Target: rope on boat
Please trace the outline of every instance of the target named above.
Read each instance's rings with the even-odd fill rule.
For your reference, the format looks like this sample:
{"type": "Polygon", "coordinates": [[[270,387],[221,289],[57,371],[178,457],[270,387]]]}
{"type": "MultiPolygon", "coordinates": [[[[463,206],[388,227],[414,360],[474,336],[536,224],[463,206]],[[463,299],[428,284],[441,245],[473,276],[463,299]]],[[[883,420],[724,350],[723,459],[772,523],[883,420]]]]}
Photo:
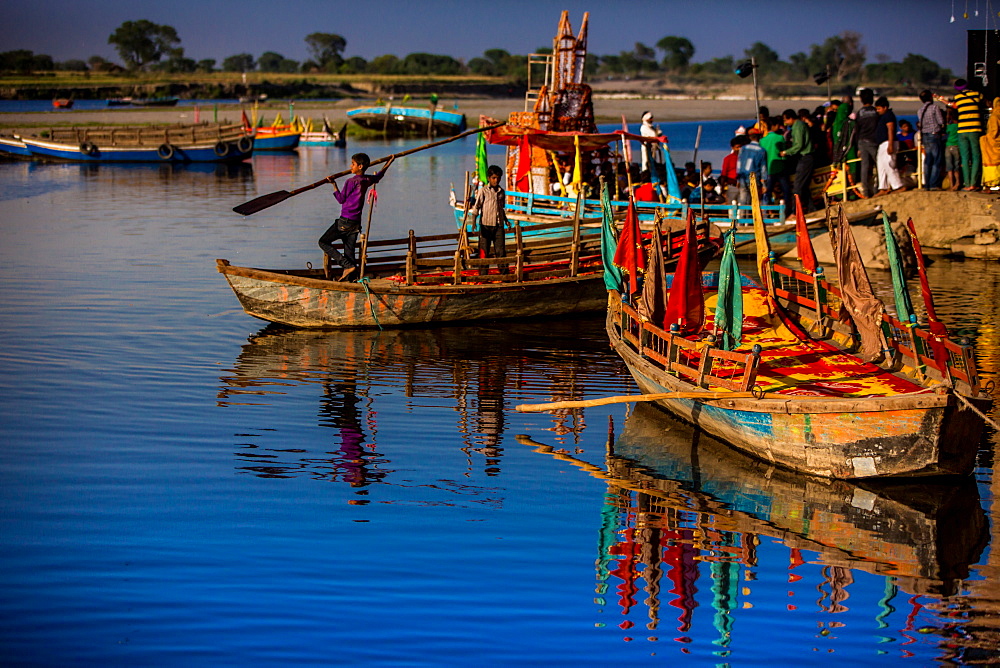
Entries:
{"type": "Polygon", "coordinates": [[[979,415],[981,417],[989,424],[999,431],[1000,431],[1000,424],[999,424],[977,408],[963,396],[957,392],[953,394],[969,408],[979,415]]]}
{"type": "Polygon", "coordinates": [[[369,277],[363,277],[356,281],[363,286],[365,290],[368,303],[373,319],[381,332],[383,329],[379,321],[376,311],[372,302],[372,296],[368,286],[369,281],[369,277]]]}

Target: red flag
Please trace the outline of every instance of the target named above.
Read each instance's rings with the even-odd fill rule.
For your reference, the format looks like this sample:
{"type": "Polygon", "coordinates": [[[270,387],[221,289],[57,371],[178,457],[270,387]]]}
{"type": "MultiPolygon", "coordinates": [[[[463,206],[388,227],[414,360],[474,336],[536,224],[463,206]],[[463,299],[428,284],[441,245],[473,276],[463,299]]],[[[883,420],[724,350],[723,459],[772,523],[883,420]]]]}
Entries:
{"type": "Polygon", "coordinates": [[[672,324],[679,324],[681,334],[690,334],[700,330],[704,320],[704,299],[700,266],[697,252],[698,244],[695,232],[693,210],[689,209],[684,241],[679,257],[667,303],[663,328],[669,331],[672,324]]]}
{"type": "Polygon", "coordinates": [[[515,187],[522,192],[531,192],[531,147],[529,143],[527,134],[520,138],[518,146],[517,169],[515,177],[515,187]]]}
{"type": "Polygon", "coordinates": [[[241,112],[242,122],[244,129],[248,130],[252,127],[244,109],[241,112]]]}
{"type": "Polygon", "coordinates": [[[933,299],[926,273],[925,261],[912,218],[908,218],[907,223],[915,256],[917,263],[922,295],[927,313],[930,332],[938,336],[948,336],[947,327],[937,319],[934,308],[933,299]]]}
{"type": "Polygon", "coordinates": [[[796,231],[797,251],[798,257],[805,270],[811,274],[815,273],[817,266],[817,261],[807,226],[800,198],[798,194],[795,195],[796,213],[796,231]]]}
{"type": "Polygon", "coordinates": [[[638,273],[646,271],[646,255],[643,249],[638,217],[634,207],[634,202],[630,199],[624,226],[618,241],[613,263],[629,275],[629,295],[638,292],[638,273]]]}

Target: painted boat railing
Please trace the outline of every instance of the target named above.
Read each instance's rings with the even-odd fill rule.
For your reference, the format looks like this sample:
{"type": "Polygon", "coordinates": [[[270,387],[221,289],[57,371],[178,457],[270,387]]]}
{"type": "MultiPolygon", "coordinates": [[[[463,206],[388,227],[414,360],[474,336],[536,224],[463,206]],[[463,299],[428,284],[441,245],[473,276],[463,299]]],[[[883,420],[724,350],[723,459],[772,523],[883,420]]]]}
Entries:
{"type": "Polygon", "coordinates": [[[114,146],[156,146],[160,144],[193,144],[237,140],[246,135],[240,124],[223,125],[219,124],[203,123],[192,125],[152,126],[134,127],[85,127],[49,128],[47,138],[52,142],[72,144],[88,143],[103,147],[114,146]]]}
{"type": "Polygon", "coordinates": [[[759,347],[748,353],[728,351],[715,347],[712,340],[691,341],[642,319],[636,309],[622,301],[618,293],[609,291],[609,312],[621,340],[651,364],[664,372],[682,379],[698,387],[707,389],[711,386],[742,392],[750,391],[754,386],[760,361],[759,347]]]}
{"type": "MultiPolygon", "coordinates": [[[[974,353],[974,346],[964,340],[959,342],[933,334],[916,322],[904,323],[884,312],[882,327],[891,357],[890,364],[921,381],[930,380],[944,383],[952,387],[962,383],[964,394],[979,394],[980,384],[974,353]]],[[[850,320],[840,307],[841,291],[823,278],[822,266],[812,275],[771,262],[770,267],[775,297],[801,307],[807,311],[807,315],[821,335],[827,329],[856,341],[856,333],[850,320]]]]}
{"type": "MultiPolygon", "coordinates": [[[[728,204],[693,204],[686,201],[656,202],[636,201],[635,206],[640,219],[651,220],[658,210],[666,218],[686,220],[689,211],[693,210],[697,218],[707,217],[717,224],[730,225],[751,225],[752,207],[748,205],[728,204]]],[[[573,214],[577,205],[577,198],[573,197],[508,191],[507,196],[507,211],[525,215],[568,216],[573,214]]],[[[761,206],[766,224],[784,223],[784,203],[761,206]]],[[[580,216],[586,218],[601,218],[602,214],[599,199],[584,199],[580,216]]],[[[621,214],[627,209],[628,201],[611,200],[612,209],[621,214]]]]}

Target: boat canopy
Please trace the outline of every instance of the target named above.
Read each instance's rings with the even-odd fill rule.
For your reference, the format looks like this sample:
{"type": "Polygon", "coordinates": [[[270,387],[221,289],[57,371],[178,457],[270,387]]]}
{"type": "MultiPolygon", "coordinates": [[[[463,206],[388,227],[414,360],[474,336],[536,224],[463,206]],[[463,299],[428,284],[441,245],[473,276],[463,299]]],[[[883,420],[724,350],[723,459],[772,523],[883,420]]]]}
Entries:
{"type": "Polygon", "coordinates": [[[609,133],[586,133],[574,131],[560,132],[545,131],[534,128],[515,125],[509,123],[486,133],[486,138],[489,143],[497,145],[519,146],[524,137],[531,146],[558,152],[574,152],[578,137],[580,151],[592,151],[600,149],[614,142],[624,140],[652,143],[662,142],[662,137],[648,137],[629,133],[619,130],[609,133]]]}

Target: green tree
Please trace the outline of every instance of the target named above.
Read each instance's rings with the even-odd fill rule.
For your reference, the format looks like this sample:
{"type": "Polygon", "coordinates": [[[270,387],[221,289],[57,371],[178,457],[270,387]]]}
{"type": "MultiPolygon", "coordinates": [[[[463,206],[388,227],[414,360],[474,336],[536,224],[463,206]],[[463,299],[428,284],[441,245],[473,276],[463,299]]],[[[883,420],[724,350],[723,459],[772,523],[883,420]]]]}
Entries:
{"type": "Polygon", "coordinates": [[[407,74],[460,74],[464,72],[464,66],[451,56],[425,53],[413,53],[406,56],[401,63],[403,72],[407,74]]]}
{"type": "Polygon", "coordinates": [[[202,59],[197,62],[196,70],[199,72],[209,73],[214,71],[216,66],[216,59],[202,59]]]}
{"type": "Polygon", "coordinates": [[[370,72],[378,74],[397,74],[401,72],[401,61],[395,55],[389,54],[384,54],[373,59],[369,63],[368,68],[370,72]]]}
{"type": "Polygon", "coordinates": [[[73,59],[58,63],[55,64],[55,69],[63,71],[76,71],[85,72],[90,70],[86,62],[78,59],[73,59]]]}
{"type": "Polygon", "coordinates": [[[170,57],[178,54],[178,47],[180,40],[174,27],[156,24],[146,20],[126,21],[117,28],[108,39],[108,43],[113,45],[129,70],[142,70],[159,61],[165,56],[170,57]]]}
{"type": "Polygon", "coordinates": [[[694,46],[687,38],[675,36],[667,36],[662,38],[656,43],[656,47],[664,52],[663,66],[666,69],[674,71],[682,71],[687,68],[695,52],[694,46]]]}
{"type": "Polygon", "coordinates": [[[6,52],[0,53],[0,71],[8,71],[22,73],[29,73],[37,71],[50,71],[54,69],[54,62],[50,55],[36,54],[29,50],[16,50],[6,52]]]}
{"type": "Polygon", "coordinates": [[[255,70],[256,63],[252,55],[247,53],[230,56],[223,60],[222,69],[225,72],[247,72],[255,70]]]}
{"type": "Polygon", "coordinates": [[[343,60],[341,54],[346,47],[347,41],[341,36],[336,34],[315,32],[306,36],[305,40],[311,56],[321,70],[332,71],[341,64],[343,60]]]}
{"type": "Polygon", "coordinates": [[[262,54],[258,60],[257,67],[262,72],[277,72],[290,73],[297,72],[299,68],[299,62],[286,58],[282,55],[275,52],[268,51],[262,54]]]}
{"type": "Polygon", "coordinates": [[[367,72],[368,64],[365,59],[358,56],[354,56],[344,60],[339,69],[339,72],[346,74],[355,74],[367,72]]]}
{"type": "Polygon", "coordinates": [[[861,43],[861,34],[851,31],[845,31],[838,35],[827,38],[822,45],[812,45],[807,63],[810,74],[822,72],[829,66],[831,74],[836,75],[841,80],[858,76],[864,67],[866,54],[865,48],[861,43]]]}
{"type": "Polygon", "coordinates": [[[753,44],[743,52],[747,59],[753,59],[761,73],[772,72],[780,61],[778,54],[772,49],[764,43],[758,41],[753,44]]]}

